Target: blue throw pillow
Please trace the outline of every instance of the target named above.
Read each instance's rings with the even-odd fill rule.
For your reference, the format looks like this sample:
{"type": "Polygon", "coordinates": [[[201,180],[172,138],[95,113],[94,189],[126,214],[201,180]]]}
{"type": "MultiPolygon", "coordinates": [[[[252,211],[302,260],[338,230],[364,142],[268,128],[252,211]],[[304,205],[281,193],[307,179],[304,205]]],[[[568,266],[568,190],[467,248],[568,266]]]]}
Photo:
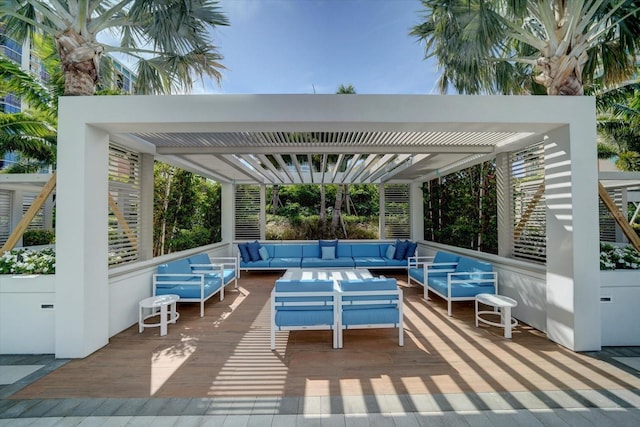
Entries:
{"type": "Polygon", "coordinates": [[[338,241],[337,239],[333,240],[319,240],[319,244],[320,248],[325,247],[337,247],[338,241]]]}
{"type": "Polygon", "coordinates": [[[323,246],[325,247],[321,247],[321,258],[324,260],[334,260],[335,258],[336,247],[332,246],[323,246]]]}
{"type": "Polygon", "coordinates": [[[385,256],[388,259],[394,259],[395,254],[396,250],[394,245],[389,245],[386,251],[385,256]]]}
{"type": "Polygon", "coordinates": [[[408,242],[407,250],[405,255],[404,259],[414,256],[417,246],[417,242],[408,242]]]}
{"type": "Polygon", "coordinates": [[[242,244],[238,244],[238,246],[242,260],[245,262],[251,262],[251,257],[249,253],[248,247],[248,243],[240,243],[242,244]]]}
{"type": "Polygon", "coordinates": [[[268,251],[266,247],[260,247],[259,252],[262,261],[269,259],[269,255],[268,251]]]}
{"type": "Polygon", "coordinates": [[[261,246],[257,240],[248,244],[248,251],[251,258],[251,261],[261,261],[262,259],[260,255],[259,250],[261,246]]]}
{"type": "Polygon", "coordinates": [[[405,241],[396,240],[395,246],[396,250],[394,255],[394,259],[398,260],[402,260],[405,259],[406,254],[408,247],[408,243],[409,242],[405,241]]]}

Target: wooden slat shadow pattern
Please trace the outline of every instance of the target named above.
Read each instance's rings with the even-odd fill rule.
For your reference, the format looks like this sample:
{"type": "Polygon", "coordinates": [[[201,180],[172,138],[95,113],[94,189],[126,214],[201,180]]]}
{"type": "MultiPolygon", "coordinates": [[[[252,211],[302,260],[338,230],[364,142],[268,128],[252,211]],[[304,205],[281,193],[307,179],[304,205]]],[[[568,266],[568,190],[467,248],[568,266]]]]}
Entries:
{"type": "Polygon", "coordinates": [[[10,398],[163,398],[327,396],[404,396],[428,394],[506,392],[533,391],[547,403],[559,390],[581,401],[579,390],[631,390],[634,394],[640,387],[640,378],[601,360],[570,351],[549,341],[542,333],[524,325],[516,327],[511,341],[503,339],[502,329],[486,326],[475,328],[472,303],[455,303],[452,317],[446,316],[446,304],[436,297],[424,302],[421,288],[406,288],[406,274],[395,275],[404,288],[405,308],[405,347],[398,346],[396,329],[344,331],[344,349],[332,350],[330,331],[300,331],[277,334],[277,351],[269,351],[269,294],[280,273],[242,273],[239,292],[229,287],[222,302],[215,298],[207,302],[205,316],[200,319],[198,304],[179,304],[180,318],[176,325],[169,325],[168,336],[159,337],[157,328],[146,329],[139,335],[136,324],[111,339],[109,344],[85,359],[72,361],[16,393],[10,398]]]}

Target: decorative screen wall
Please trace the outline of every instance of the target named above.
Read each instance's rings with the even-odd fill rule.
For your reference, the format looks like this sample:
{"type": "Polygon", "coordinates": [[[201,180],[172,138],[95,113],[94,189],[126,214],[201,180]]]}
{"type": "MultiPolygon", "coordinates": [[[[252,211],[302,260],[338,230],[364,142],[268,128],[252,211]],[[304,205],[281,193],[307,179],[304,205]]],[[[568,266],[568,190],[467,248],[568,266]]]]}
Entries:
{"type": "Polygon", "coordinates": [[[116,265],[134,261],[138,259],[138,253],[141,188],[140,187],[140,162],[139,155],[115,144],[110,144],[109,151],[109,214],[108,228],[109,256],[109,265],[116,265]]]}
{"type": "MultiPolygon", "coordinates": [[[[604,204],[600,198],[598,198],[599,206],[599,227],[600,241],[607,242],[616,242],[617,240],[616,230],[617,226],[614,217],[604,204]]],[[[622,194],[620,190],[607,190],[609,195],[618,207],[620,210],[622,207],[622,194]]]]}
{"type": "Polygon", "coordinates": [[[513,238],[512,257],[544,263],[546,259],[546,219],[545,198],[544,145],[540,143],[528,147],[518,152],[512,153],[510,157],[511,171],[511,191],[513,207],[513,238]]]}
{"type": "MultiPolygon", "coordinates": [[[[36,214],[29,225],[28,229],[44,229],[44,208],[41,208],[36,214]]],[[[23,193],[22,212],[23,216],[24,216],[33,203],[37,196],[36,193],[23,193]]]]}
{"type": "Polygon", "coordinates": [[[235,190],[235,240],[252,240],[261,238],[260,218],[261,210],[261,194],[259,185],[236,185],[235,190]]]}
{"type": "Polygon", "coordinates": [[[12,192],[8,190],[0,190],[0,243],[3,244],[6,242],[10,234],[11,214],[11,208],[12,192]]]}
{"type": "Polygon", "coordinates": [[[411,239],[411,215],[410,188],[409,184],[384,184],[384,210],[385,234],[384,238],[389,239],[411,239]]]}

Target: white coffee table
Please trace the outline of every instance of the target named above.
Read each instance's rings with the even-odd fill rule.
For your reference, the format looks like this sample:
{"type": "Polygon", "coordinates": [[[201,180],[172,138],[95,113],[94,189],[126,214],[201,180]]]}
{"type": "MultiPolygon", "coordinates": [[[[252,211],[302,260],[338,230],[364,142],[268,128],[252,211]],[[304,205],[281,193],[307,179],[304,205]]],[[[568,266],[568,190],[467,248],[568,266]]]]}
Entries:
{"type": "Polygon", "coordinates": [[[143,299],[139,303],[139,333],[142,333],[145,327],[160,327],[160,336],[165,336],[167,333],[167,327],[168,323],[175,324],[179,316],[179,314],[176,309],[176,303],[181,298],[177,295],[171,294],[154,296],[143,299]],[[145,320],[155,316],[160,316],[158,323],[145,323],[145,320]],[[151,312],[145,315],[145,310],[149,310],[151,312]]]}
{"type": "Polygon", "coordinates": [[[500,327],[504,327],[504,337],[508,339],[512,339],[512,328],[518,325],[517,320],[511,317],[511,309],[517,306],[517,301],[508,297],[500,295],[483,293],[475,296],[475,322],[477,328],[479,321],[489,325],[500,327]],[[491,321],[482,317],[482,315],[500,315],[500,322],[491,321]],[[479,311],[479,303],[493,307],[495,311],[479,311]]]}

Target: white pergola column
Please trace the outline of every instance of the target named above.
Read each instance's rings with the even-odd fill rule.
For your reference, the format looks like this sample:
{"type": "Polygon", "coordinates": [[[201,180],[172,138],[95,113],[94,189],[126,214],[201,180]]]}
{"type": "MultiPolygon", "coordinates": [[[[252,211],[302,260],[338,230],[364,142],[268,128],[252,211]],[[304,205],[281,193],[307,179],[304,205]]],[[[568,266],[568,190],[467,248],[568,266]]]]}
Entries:
{"type": "Polygon", "coordinates": [[[510,257],[512,250],[513,228],[514,221],[513,218],[512,200],[510,196],[511,192],[509,155],[508,153],[499,153],[496,157],[496,183],[497,205],[497,228],[498,250],[498,256],[510,257]]]}
{"type": "Polygon", "coordinates": [[[545,196],[547,209],[547,332],[550,339],[576,351],[601,349],[601,333],[599,265],[599,236],[595,126],[595,116],[592,120],[577,121],[548,133],[548,138],[545,142],[545,196]]]}
{"type": "Polygon", "coordinates": [[[230,183],[221,183],[221,237],[222,241],[231,244],[235,237],[235,219],[234,215],[235,209],[235,185],[230,183]]]}
{"type": "Polygon", "coordinates": [[[260,212],[259,216],[260,230],[260,240],[266,240],[266,207],[265,209],[266,201],[266,185],[260,183],[260,212]]]}
{"type": "Polygon", "coordinates": [[[108,237],[107,233],[108,215],[108,134],[75,119],[72,108],[64,108],[68,104],[61,102],[58,138],[57,213],[56,218],[56,316],[55,353],[57,358],[80,358],[85,357],[108,343],[108,237]]]}
{"type": "Polygon", "coordinates": [[[410,187],[411,231],[411,240],[416,241],[424,240],[424,197],[422,189],[422,183],[411,183],[410,187]]]}
{"type": "Polygon", "coordinates": [[[154,155],[141,153],[140,156],[140,171],[141,201],[138,248],[139,260],[147,260],[153,258],[153,219],[154,211],[153,207],[154,199],[154,155]]]}
{"type": "Polygon", "coordinates": [[[384,184],[378,184],[379,198],[379,239],[386,239],[386,233],[385,210],[385,189],[384,184]]]}

